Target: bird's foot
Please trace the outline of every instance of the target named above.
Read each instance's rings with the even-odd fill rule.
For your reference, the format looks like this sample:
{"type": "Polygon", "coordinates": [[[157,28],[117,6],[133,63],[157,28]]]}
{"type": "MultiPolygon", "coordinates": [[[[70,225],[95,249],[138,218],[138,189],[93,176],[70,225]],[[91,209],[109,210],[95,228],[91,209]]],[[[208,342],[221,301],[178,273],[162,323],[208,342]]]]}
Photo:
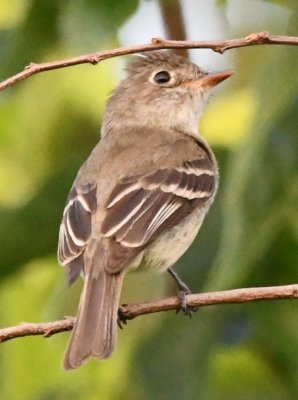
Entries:
{"type": "Polygon", "coordinates": [[[125,315],[124,308],[126,305],[127,304],[123,304],[123,305],[119,307],[118,312],[117,324],[120,329],[123,329],[125,324],[126,326],[127,324],[127,322],[130,318],[125,315]]]}
{"type": "Polygon", "coordinates": [[[180,307],[181,308],[177,309],[176,313],[180,313],[178,312],[181,311],[183,312],[185,316],[187,316],[191,318],[194,312],[196,312],[198,309],[199,308],[195,306],[191,306],[187,304],[187,295],[192,293],[188,287],[187,290],[182,290],[180,289],[178,293],[178,297],[180,301],[180,307]]]}
{"type": "Polygon", "coordinates": [[[187,316],[192,317],[192,314],[198,310],[198,307],[194,306],[191,306],[187,304],[187,295],[192,293],[190,289],[181,279],[175,271],[171,268],[169,268],[168,271],[175,281],[177,285],[178,291],[178,297],[180,301],[180,307],[181,308],[177,309],[176,313],[180,313],[178,312],[181,311],[187,316]]]}

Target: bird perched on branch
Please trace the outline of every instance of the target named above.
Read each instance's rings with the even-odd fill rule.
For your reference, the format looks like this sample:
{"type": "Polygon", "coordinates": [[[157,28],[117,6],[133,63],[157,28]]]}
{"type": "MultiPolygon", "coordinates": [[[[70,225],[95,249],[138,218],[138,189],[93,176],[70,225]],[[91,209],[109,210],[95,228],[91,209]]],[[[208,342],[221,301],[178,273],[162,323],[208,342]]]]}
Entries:
{"type": "Polygon", "coordinates": [[[116,340],[119,299],[123,280],[127,272],[139,268],[146,268],[159,271],[169,271],[178,284],[181,307],[185,313],[190,313],[184,295],[191,292],[171,268],[192,243],[214,198],[218,184],[218,171],[215,156],[207,143],[198,133],[198,121],[211,88],[232,75],[231,71],[210,74],[189,61],[170,52],[155,51],[142,55],[127,66],[127,76],[114,91],[107,103],[101,130],[101,139],[79,171],[67,199],[60,228],[58,255],[59,261],[66,269],[70,285],[81,273],[84,278],[84,287],[81,296],[77,319],[65,357],[64,364],[65,369],[74,369],[91,356],[104,360],[112,355],[116,340]]]}

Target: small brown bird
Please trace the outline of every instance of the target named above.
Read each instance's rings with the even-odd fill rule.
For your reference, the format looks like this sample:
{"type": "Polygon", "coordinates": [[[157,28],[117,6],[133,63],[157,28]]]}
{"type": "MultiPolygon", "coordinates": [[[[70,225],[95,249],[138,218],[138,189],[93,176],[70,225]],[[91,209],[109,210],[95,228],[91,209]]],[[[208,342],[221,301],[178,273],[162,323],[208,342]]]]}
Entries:
{"type": "Polygon", "coordinates": [[[230,76],[232,71],[209,74],[188,60],[169,52],[155,51],[140,56],[127,67],[127,76],[113,92],[107,104],[101,130],[101,139],[79,171],[67,200],[60,229],[58,255],[59,261],[66,269],[70,285],[81,273],[84,277],[84,288],[81,296],[77,319],[63,365],[67,369],[74,369],[90,357],[105,359],[111,356],[115,346],[120,292],[125,275],[128,271],[138,268],[147,268],[160,271],[168,270],[178,283],[182,310],[189,312],[183,294],[188,293],[188,288],[171,268],[192,243],[214,198],[218,184],[218,170],[214,154],[207,143],[198,133],[198,121],[211,88],[230,76]]]}

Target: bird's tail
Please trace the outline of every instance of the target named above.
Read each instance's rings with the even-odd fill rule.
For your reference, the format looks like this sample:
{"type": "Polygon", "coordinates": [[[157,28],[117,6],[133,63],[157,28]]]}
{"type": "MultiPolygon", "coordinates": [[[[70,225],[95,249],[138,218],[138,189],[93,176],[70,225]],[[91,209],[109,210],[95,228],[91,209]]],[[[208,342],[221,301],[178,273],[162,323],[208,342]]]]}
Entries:
{"type": "Polygon", "coordinates": [[[124,272],[120,272],[116,274],[108,274],[103,268],[97,269],[96,274],[91,271],[86,277],[84,284],[84,288],[81,296],[77,320],[74,327],[69,345],[65,355],[63,367],[67,370],[77,368],[88,358],[93,357],[100,359],[105,359],[109,357],[114,350],[117,333],[117,315],[119,304],[120,294],[123,282],[124,272]]]}

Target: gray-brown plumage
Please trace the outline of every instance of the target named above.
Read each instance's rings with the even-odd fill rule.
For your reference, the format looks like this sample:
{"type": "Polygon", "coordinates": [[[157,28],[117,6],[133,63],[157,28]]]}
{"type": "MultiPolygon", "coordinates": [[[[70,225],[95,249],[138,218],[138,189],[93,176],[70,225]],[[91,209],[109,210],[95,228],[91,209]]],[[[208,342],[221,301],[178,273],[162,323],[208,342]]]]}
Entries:
{"type": "Polygon", "coordinates": [[[110,356],[115,346],[117,326],[117,313],[122,282],[127,271],[140,267],[145,267],[162,271],[170,268],[192,243],[213,200],[217,187],[218,177],[216,160],[209,146],[197,133],[199,118],[210,88],[230,76],[231,72],[208,74],[187,60],[167,52],[152,52],[139,58],[127,67],[128,76],[118,87],[109,99],[104,116],[100,141],[80,170],[68,197],[60,229],[58,254],[59,262],[67,269],[69,284],[82,273],[85,281],[76,322],[63,366],[67,369],[76,368],[89,357],[104,359],[110,356]]]}

